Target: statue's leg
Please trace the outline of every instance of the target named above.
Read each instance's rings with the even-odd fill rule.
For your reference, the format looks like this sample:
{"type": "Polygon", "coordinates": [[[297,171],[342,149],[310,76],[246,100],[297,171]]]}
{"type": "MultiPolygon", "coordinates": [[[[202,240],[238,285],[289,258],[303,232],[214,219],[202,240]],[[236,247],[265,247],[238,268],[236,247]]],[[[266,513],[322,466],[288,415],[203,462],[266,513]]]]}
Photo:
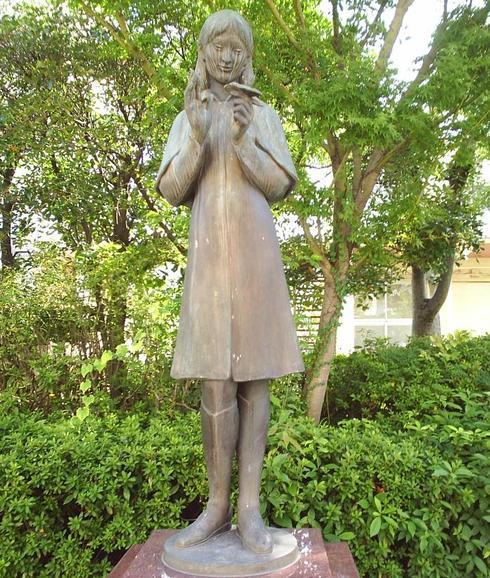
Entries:
{"type": "Polygon", "coordinates": [[[180,532],[175,544],[180,547],[188,547],[202,542],[219,533],[231,529],[230,493],[232,466],[237,444],[238,430],[237,384],[232,381],[216,381],[206,380],[202,386],[201,421],[204,450],[208,474],[209,492],[209,500],[205,511],[189,526],[180,532]]]}
{"type": "Polygon", "coordinates": [[[245,546],[258,553],[270,552],[273,547],[273,541],[271,533],[267,530],[260,514],[259,497],[262,467],[267,438],[269,415],[269,401],[268,380],[257,380],[239,383],[238,396],[240,422],[238,447],[239,469],[238,531],[245,546]]]}

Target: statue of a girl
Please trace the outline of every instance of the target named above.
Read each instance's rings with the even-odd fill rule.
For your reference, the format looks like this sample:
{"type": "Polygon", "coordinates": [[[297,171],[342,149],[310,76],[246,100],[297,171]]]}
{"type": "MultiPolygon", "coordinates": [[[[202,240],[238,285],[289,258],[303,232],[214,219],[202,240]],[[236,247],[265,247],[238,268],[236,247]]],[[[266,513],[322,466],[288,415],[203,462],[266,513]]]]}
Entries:
{"type": "Polygon", "coordinates": [[[230,488],[233,458],[237,450],[239,463],[239,489],[237,528],[243,544],[256,553],[271,552],[273,545],[271,533],[264,525],[259,508],[259,490],[269,417],[268,379],[303,370],[275,228],[269,204],[283,199],[294,187],[297,178],[278,116],[272,108],[254,96],[252,61],[253,41],[251,27],[237,12],[223,9],[207,18],[200,33],[197,65],[185,93],[185,109],[174,120],[157,180],[157,189],[171,204],[192,206],[188,258],[179,328],[171,375],[175,378],[199,378],[203,380],[201,414],[203,439],[209,483],[209,500],[206,509],[196,521],[179,533],[175,545],[182,548],[198,544],[231,527],[230,488]]]}

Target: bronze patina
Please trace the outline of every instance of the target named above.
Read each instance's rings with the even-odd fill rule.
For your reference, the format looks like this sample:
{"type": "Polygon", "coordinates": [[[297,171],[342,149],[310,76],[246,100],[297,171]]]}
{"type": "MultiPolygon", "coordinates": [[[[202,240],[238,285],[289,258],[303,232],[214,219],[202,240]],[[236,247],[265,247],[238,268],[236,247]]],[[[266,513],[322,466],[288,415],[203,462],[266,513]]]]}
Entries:
{"type": "Polygon", "coordinates": [[[259,508],[259,488],[269,420],[269,379],[303,370],[278,241],[270,205],[285,198],[295,186],[297,177],[280,121],[275,111],[258,97],[252,66],[253,41],[251,28],[241,15],[229,9],[210,15],[200,32],[197,64],[185,92],[185,109],[176,117],[170,133],[157,179],[158,192],[174,206],[185,204],[192,207],[189,240],[189,248],[179,328],[171,374],[175,378],[200,378],[202,382],[201,422],[209,485],[208,507],[196,521],[179,533],[174,545],[184,548],[199,544],[229,529],[231,524],[230,489],[233,458],[238,453],[239,477],[239,495],[237,509],[237,530],[244,546],[256,553],[270,553],[273,547],[272,534],[263,522],[259,508]]]}

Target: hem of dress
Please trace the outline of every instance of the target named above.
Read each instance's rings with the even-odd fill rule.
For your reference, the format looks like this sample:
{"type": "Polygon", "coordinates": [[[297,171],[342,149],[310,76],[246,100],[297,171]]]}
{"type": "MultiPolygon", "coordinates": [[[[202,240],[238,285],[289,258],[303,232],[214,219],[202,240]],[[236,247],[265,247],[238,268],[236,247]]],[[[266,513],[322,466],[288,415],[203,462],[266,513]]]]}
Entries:
{"type": "Polygon", "coordinates": [[[225,376],[221,375],[199,374],[199,375],[187,373],[175,373],[171,372],[170,375],[173,379],[194,379],[217,380],[232,380],[236,382],[255,381],[265,379],[277,379],[284,376],[296,373],[301,373],[305,371],[303,363],[301,366],[284,371],[263,373],[257,374],[256,375],[238,376],[237,377],[230,375],[225,376]]]}

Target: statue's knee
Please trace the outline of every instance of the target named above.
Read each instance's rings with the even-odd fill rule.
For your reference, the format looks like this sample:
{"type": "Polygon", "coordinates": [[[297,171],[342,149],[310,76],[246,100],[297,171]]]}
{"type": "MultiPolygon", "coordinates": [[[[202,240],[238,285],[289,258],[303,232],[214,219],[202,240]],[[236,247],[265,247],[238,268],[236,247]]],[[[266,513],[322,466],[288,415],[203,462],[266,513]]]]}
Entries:
{"type": "Polygon", "coordinates": [[[231,407],[236,400],[237,386],[235,382],[228,380],[205,380],[202,385],[202,401],[206,408],[214,413],[231,407]]]}

